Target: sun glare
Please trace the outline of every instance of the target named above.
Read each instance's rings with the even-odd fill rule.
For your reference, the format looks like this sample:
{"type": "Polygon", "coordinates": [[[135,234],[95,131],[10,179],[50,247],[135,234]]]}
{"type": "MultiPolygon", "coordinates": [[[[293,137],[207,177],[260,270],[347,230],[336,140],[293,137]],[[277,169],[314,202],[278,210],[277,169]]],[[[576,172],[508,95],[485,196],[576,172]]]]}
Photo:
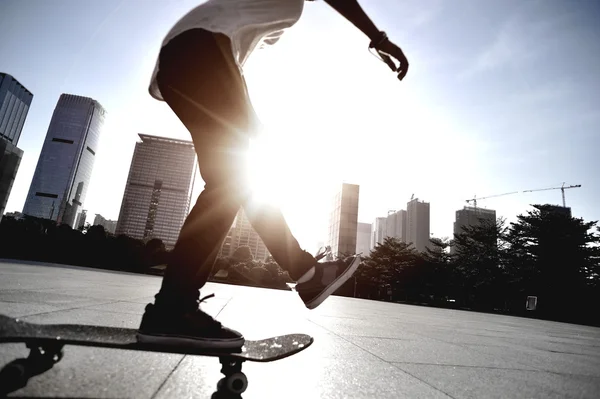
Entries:
{"type": "Polygon", "coordinates": [[[264,137],[252,141],[247,162],[248,162],[248,173],[247,178],[253,194],[256,200],[281,207],[283,204],[282,186],[286,180],[285,171],[288,166],[284,161],[283,151],[274,140],[264,137]]]}

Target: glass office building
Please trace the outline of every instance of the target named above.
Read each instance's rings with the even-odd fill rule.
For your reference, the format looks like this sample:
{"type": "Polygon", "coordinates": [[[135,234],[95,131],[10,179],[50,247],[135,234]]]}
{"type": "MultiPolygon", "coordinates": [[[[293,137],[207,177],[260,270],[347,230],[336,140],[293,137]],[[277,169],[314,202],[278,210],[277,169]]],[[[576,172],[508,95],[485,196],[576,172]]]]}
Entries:
{"type": "Polygon", "coordinates": [[[89,185],[101,131],[106,113],[102,106],[96,101],[90,98],[68,94],[62,94],[54,111],[36,168],[23,211],[27,215],[54,220],[61,224],[74,226],[76,217],[81,211],[89,185]]]}
{"type": "Polygon", "coordinates": [[[28,90],[11,75],[4,73],[0,73],[0,221],[4,213],[19,166],[24,152],[17,147],[18,142],[34,95],[28,90]]]}
{"type": "Polygon", "coordinates": [[[167,248],[172,248],[175,244],[189,210],[196,156],[192,141],[190,141],[140,134],[141,141],[136,144],[123,198],[115,234],[122,234],[146,241],[155,238],[161,239],[167,248]]]}
{"type": "Polygon", "coordinates": [[[330,218],[328,238],[328,243],[331,247],[332,254],[335,256],[342,256],[355,254],[357,241],[358,216],[359,186],[353,184],[343,183],[340,189],[334,197],[330,218]]]}

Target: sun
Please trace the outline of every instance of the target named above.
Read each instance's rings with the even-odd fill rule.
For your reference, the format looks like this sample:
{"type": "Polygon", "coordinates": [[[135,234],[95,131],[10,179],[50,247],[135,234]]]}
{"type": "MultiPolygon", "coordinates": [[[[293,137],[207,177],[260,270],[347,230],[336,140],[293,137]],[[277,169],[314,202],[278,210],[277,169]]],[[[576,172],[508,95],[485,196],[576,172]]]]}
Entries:
{"type": "Polygon", "coordinates": [[[287,169],[289,172],[290,165],[285,160],[285,152],[280,143],[271,136],[262,136],[251,142],[247,160],[247,174],[246,178],[252,193],[253,198],[260,202],[281,207],[284,203],[284,187],[287,181],[286,174],[287,169]]]}

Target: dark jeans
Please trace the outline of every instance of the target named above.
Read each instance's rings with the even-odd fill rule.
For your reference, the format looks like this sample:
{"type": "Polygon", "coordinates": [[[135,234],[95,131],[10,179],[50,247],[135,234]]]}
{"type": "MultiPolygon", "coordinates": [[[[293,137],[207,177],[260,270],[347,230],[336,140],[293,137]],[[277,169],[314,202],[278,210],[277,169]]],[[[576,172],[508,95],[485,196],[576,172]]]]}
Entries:
{"type": "Polygon", "coordinates": [[[200,173],[205,183],[204,189],[184,223],[170,260],[157,301],[168,304],[189,303],[197,299],[199,289],[206,283],[219,250],[241,206],[275,260],[293,279],[297,279],[315,264],[314,257],[302,250],[290,231],[281,212],[277,209],[264,205],[250,204],[250,191],[246,181],[244,160],[249,146],[249,135],[256,122],[254,111],[248,96],[245,82],[233,58],[230,42],[227,36],[198,29],[194,29],[181,34],[169,42],[161,51],[159,61],[158,85],[166,102],[190,132],[197,155],[200,173]]]}

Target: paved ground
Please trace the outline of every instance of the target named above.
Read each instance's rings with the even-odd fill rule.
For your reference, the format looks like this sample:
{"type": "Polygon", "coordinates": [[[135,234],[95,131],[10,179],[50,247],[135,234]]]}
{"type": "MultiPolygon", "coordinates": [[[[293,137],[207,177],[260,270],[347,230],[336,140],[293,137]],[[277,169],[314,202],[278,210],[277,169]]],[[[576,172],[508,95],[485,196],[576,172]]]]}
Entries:
{"type": "MultiPolygon", "coordinates": [[[[575,325],[477,313],[393,304],[337,297],[332,297],[316,310],[309,312],[292,292],[213,284],[208,284],[202,294],[215,293],[216,297],[209,300],[204,308],[227,325],[240,330],[250,339],[295,332],[309,333],[316,338],[313,346],[301,353],[278,362],[243,364],[250,383],[245,398],[600,398],[600,329],[575,325]]],[[[144,307],[159,287],[160,278],[79,268],[0,262],[0,312],[34,322],[84,323],[137,328],[144,307]]],[[[27,386],[11,395],[26,397],[178,398],[209,398],[220,376],[218,360],[211,358],[67,346],[64,358],[51,370],[32,379],[27,386]]],[[[23,345],[3,344],[0,348],[0,366],[27,353],[23,345]]]]}

